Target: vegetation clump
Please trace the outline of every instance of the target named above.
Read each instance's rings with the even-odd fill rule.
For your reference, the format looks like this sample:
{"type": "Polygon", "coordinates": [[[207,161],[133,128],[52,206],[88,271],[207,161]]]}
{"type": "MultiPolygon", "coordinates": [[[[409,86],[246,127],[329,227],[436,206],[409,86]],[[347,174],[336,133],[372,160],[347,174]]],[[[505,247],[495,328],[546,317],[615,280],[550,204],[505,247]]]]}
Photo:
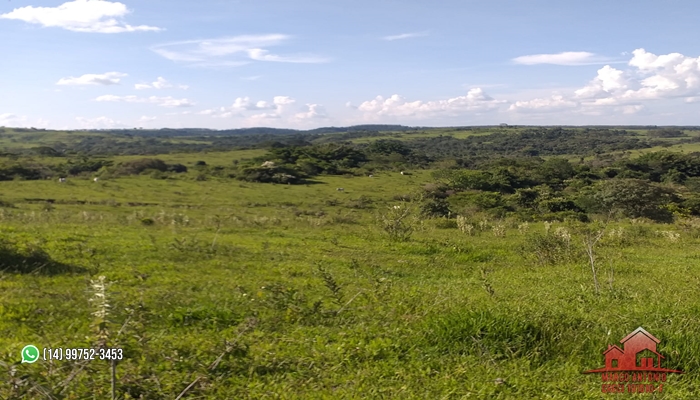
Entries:
{"type": "Polygon", "coordinates": [[[6,239],[0,238],[0,273],[5,272],[24,274],[34,273],[44,275],[50,275],[73,271],[74,267],[53,260],[41,247],[31,244],[18,244],[6,239]]]}

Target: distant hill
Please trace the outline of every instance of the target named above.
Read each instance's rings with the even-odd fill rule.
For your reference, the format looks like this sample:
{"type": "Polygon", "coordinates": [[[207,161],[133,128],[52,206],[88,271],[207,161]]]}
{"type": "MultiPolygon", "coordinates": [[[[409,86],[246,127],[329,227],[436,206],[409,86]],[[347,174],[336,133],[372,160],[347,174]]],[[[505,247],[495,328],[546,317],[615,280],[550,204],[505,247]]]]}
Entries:
{"type": "Polygon", "coordinates": [[[288,135],[304,133],[311,134],[340,133],[371,131],[407,131],[420,129],[424,128],[402,126],[404,125],[358,125],[346,127],[324,127],[307,130],[286,129],[265,127],[241,128],[237,129],[219,130],[196,128],[187,128],[173,129],[169,128],[157,129],[123,129],[101,130],[98,132],[113,134],[130,136],[151,137],[209,136],[228,136],[269,135],[288,135]]]}

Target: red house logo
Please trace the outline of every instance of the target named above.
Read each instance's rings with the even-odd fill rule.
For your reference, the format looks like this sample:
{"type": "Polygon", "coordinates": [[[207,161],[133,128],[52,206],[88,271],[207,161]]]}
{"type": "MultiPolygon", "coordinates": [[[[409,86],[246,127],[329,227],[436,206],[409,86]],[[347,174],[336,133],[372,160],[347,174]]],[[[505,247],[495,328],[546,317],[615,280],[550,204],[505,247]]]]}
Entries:
{"type": "Polygon", "coordinates": [[[657,345],[661,341],[641,327],[639,327],[620,341],[622,348],[615,345],[609,345],[603,353],[605,357],[605,367],[584,372],[584,374],[595,373],[601,373],[603,384],[602,391],[608,393],[625,392],[625,382],[634,382],[626,385],[627,392],[635,393],[646,392],[662,392],[663,384],[656,386],[653,382],[666,382],[666,373],[683,373],[682,371],[663,368],[662,361],[665,357],[657,351],[657,345]]]}

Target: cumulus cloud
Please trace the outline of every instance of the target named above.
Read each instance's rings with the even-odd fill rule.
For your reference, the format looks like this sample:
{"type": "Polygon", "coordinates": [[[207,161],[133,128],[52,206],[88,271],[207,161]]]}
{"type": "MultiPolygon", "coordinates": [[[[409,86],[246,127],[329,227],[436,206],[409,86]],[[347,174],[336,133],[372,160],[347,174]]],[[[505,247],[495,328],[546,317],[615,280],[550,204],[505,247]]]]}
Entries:
{"type": "Polygon", "coordinates": [[[143,25],[133,26],[125,23],[120,20],[131,11],[122,3],[103,0],[74,0],[55,7],[38,7],[28,6],[15,9],[9,13],[1,14],[0,18],[18,20],[47,27],[57,27],[78,32],[115,33],[142,31],[160,31],[161,28],[143,25]]]}
{"type": "Polygon", "coordinates": [[[700,99],[700,57],[691,57],[678,53],[672,53],[664,55],[657,55],[640,48],[633,51],[627,68],[619,69],[606,65],[598,70],[596,76],[584,86],[567,95],[555,95],[550,98],[543,98],[515,102],[509,107],[509,111],[526,112],[544,112],[569,109],[585,115],[600,115],[608,113],[635,114],[642,112],[646,109],[644,102],[666,99],[683,99],[687,103],[692,103],[700,99]]]}
{"type": "Polygon", "coordinates": [[[527,101],[518,101],[510,105],[509,111],[528,112],[528,111],[543,112],[548,112],[557,111],[574,108],[579,106],[578,102],[566,99],[561,95],[554,95],[549,98],[540,98],[527,101]]]}
{"type": "Polygon", "coordinates": [[[696,58],[685,56],[679,53],[674,53],[658,56],[643,49],[633,50],[633,56],[629,63],[630,69],[624,71],[613,68],[607,65],[599,70],[596,77],[587,85],[575,92],[576,97],[584,99],[595,99],[592,104],[622,104],[647,100],[675,98],[693,98],[700,95],[700,57],[696,58]]]}
{"type": "Polygon", "coordinates": [[[543,54],[527,55],[514,58],[513,61],[518,64],[529,65],[544,64],[565,65],[569,66],[576,65],[581,65],[601,63],[603,58],[593,53],[587,52],[561,52],[563,53],[549,54],[543,54]]]}
{"type": "Polygon", "coordinates": [[[444,100],[430,101],[416,101],[410,102],[400,95],[395,94],[388,98],[378,96],[372,100],[366,101],[360,104],[357,109],[369,116],[379,117],[383,116],[400,117],[411,117],[422,118],[440,115],[455,116],[462,115],[466,113],[475,113],[495,110],[506,101],[496,100],[489,96],[480,88],[473,88],[468,91],[467,95],[444,100]]]}
{"type": "Polygon", "coordinates": [[[187,89],[190,87],[186,85],[175,85],[169,82],[165,79],[159,76],[156,81],[149,84],[136,84],[134,88],[138,90],[151,89],[165,89],[170,88],[187,89]]]}
{"type": "Polygon", "coordinates": [[[322,119],[329,118],[323,106],[316,104],[306,104],[308,110],[305,112],[295,114],[295,118],[299,120],[322,119]]]}
{"type": "Polygon", "coordinates": [[[96,98],[95,101],[102,102],[117,102],[140,103],[145,103],[156,104],[160,106],[172,108],[177,107],[189,107],[194,105],[195,103],[185,98],[181,99],[177,99],[170,96],[164,97],[151,96],[149,97],[140,97],[132,95],[126,96],[104,95],[96,98]]]}
{"type": "Polygon", "coordinates": [[[282,34],[268,34],[264,35],[244,35],[211,39],[182,41],[157,45],[151,48],[155,52],[163,57],[176,62],[180,62],[195,66],[208,67],[227,67],[244,65],[253,61],[281,62],[292,63],[321,63],[331,61],[327,58],[314,55],[281,55],[271,54],[265,47],[277,46],[289,41],[290,36],[282,34]]]}
{"type": "Polygon", "coordinates": [[[271,115],[280,115],[283,111],[284,107],[295,103],[295,100],[287,96],[275,96],[271,103],[266,101],[261,100],[256,102],[252,101],[249,97],[242,97],[236,98],[231,106],[214,108],[201,111],[197,114],[204,115],[208,115],[219,118],[227,118],[237,116],[243,116],[250,111],[258,111],[269,110],[275,112],[259,114],[260,115],[269,115],[265,118],[270,118],[271,115]]]}
{"type": "Polygon", "coordinates": [[[631,84],[623,71],[614,68],[607,65],[597,71],[597,76],[586,86],[574,92],[577,98],[598,98],[605,97],[614,92],[622,91],[628,88],[631,84]]]}
{"type": "Polygon", "coordinates": [[[128,76],[127,74],[116,72],[108,72],[103,74],[85,74],[79,77],[74,77],[62,78],[55,84],[60,85],[115,85],[120,83],[120,78],[128,76]]]}
{"type": "Polygon", "coordinates": [[[428,36],[428,32],[417,32],[413,33],[407,33],[395,35],[391,35],[383,37],[382,39],[387,41],[391,41],[405,39],[420,37],[428,36]]]}

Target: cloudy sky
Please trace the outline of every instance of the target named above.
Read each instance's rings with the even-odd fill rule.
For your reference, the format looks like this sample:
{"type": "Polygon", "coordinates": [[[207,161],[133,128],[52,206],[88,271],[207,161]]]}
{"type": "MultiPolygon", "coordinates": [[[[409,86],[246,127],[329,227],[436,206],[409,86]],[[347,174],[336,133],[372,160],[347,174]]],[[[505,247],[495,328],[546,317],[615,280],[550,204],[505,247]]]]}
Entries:
{"type": "Polygon", "coordinates": [[[397,123],[414,126],[444,126],[500,124],[653,124],[700,125],[700,24],[696,23],[700,5],[696,0],[666,2],[637,0],[596,1],[506,0],[473,1],[467,0],[140,0],[107,1],[95,0],[7,0],[0,2],[0,126],[30,126],[44,128],[125,128],[198,127],[220,129],[256,126],[306,128],[374,123],[397,123]]]}

